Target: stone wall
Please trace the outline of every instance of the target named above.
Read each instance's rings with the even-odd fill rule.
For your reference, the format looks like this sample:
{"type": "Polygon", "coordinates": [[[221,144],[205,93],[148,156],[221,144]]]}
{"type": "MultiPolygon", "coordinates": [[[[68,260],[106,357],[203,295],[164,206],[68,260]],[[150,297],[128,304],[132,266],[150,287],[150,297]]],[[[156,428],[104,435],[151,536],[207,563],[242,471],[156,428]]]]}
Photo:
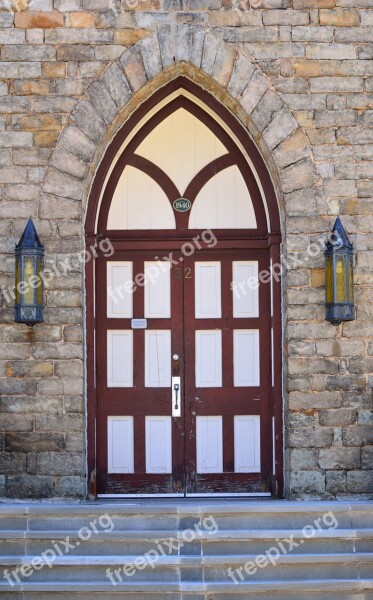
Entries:
{"type": "Polygon", "coordinates": [[[13,248],[31,214],[45,244],[48,269],[84,246],[83,233],[85,205],[93,174],[110,139],[145,89],[158,85],[179,72],[199,79],[207,88],[210,76],[213,90],[245,122],[269,166],[277,186],[284,224],[284,248],[289,264],[284,287],[285,355],[285,397],[287,488],[289,497],[373,497],[373,423],[372,410],[373,354],[373,188],[373,0],[250,0],[216,0],[17,0],[0,0],[0,254],[0,284],[3,291],[0,324],[0,464],[2,495],[10,498],[84,496],[86,492],[85,462],[84,299],[83,274],[78,264],[63,277],[51,278],[46,294],[45,323],[32,330],[13,323],[12,301],[7,290],[14,278],[13,248]],[[339,214],[356,248],[356,321],[335,328],[324,321],[323,255],[315,250],[336,218],[339,214]],[[121,92],[109,82],[121,80],[121,92]]]}

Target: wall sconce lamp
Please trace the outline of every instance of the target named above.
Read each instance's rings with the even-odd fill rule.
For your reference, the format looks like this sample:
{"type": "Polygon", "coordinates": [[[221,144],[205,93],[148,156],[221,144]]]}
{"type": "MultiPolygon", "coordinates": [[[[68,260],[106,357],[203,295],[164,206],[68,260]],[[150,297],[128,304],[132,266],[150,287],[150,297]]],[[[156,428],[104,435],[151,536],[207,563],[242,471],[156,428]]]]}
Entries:
{"type": "Polygon", "coordinates": [[[337,218],[326,242],[325,258],[326,262],[325,275],[326,301],[325,306],[326,310],[325,317],[330,323],[337,326],[342,322],[354,320],[353,273],[353,262],[354,258],[353,245],[349,240],[339,217],[337,218]]]}
{"type": "Polygon", "coordinates": [[[15,291],[16,295],[15,308],[15,322],[20,323],[24,323],[31,328],[36,324],[44,321],[44,303],[43,305],[44,288],[42,275],[44,266],[44,247],[41,243],[32,220],[31,216],[18,243],[15,247],[15,291]]]}

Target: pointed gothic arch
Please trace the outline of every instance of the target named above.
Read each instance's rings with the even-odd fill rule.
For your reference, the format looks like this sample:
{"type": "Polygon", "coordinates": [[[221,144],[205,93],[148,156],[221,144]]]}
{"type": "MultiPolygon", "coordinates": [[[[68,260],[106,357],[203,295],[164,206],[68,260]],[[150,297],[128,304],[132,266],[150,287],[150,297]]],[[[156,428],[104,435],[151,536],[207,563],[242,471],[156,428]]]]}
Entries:
{"type": "MultiPolygon", "coordinates": [[[[135,111],[111,143],[97,172],[88,207],[86,230],[89,239],[109,237],[120,259],[132,257],[129,249],[175,247],[201,233],[204,224],[188,213],[171,212],[173,202],[183,194],[195,208],[201,194],[209,183],[220,176],[226,177],[233,166],[244,184],[239,189],[241,212],[238,217],[238,224],[226,225],[227,211],[221,222],[213,226],[216,235],[226,248],[262,248],[268,261],[277,262],[281,237],[276,195],[268,171],[260,154],[246,132],[225,107],[212,96],[188,79],[179,77],[160,89],[135,111]],[[214,140],[218,150],[191,170],[183,184],[176,185],[173,173],[146,144],[155,134],[155,145],[158,140],[156,131],[174,115],[173,127],[186,114],[190,115],[189,128],[195,118],[214,140]],[[134,186],[147,179],[159,188],[146,207],[136,195],[136,187],[131,197],[129,179],[130,169],[138,170],[134,186]],[[167,222],[167,227],[160,227],[156,218],[154,223],[145,216],[153,200],[167,222]],[[244,223],[242,209],[246,201],[251,207],[251,226],[244,223]],[[140,202],[142,214],[137,215],[132,225],[128,216],[122,219],[122,212],[135,214],[140,202]]],[[[272,364],[272,386],[269,382],[269,370],[265,369],[266,385],[261,374],[260,392],[265,394],[268,407],[267,412],[260,417],[262,436],[271,441],[261,442],[262,474],[230,475],[232,480],[227,490],[251,490],[250,494],[281,494],[282,476],[281,335],[281,321],[280,284],[278,279],[272,281],[272,313],[269,312],[269,296],[263,296],[262,321],[266,332],[261,342],[260,359],[272,364]],[[268,336],[271,329],[273,342],[268,336]]],[[[94,281],[98,282],[96,311],[87,297],[88,337],[91,341],[89,369],[89,422],[89,466],[92,480],[92,474],[98,475],[98,491],[102,494],[124,490],[128,493],[141,493],[136,473],[144,459],[138,459],[138,466],[125,466],[130,475],[122,475],[110,462],[113,431],[107,434],[106,418],[112,427],[114,417],[103,417],[99,407],[103,392],[96,388],[95,380],[107,379],[105,367],[103,374],[100,364],[108,363],[108,355],[96,354],[93,345],[106,347],[106,336],[113,336],[116,323],[109,319],[103,337],[100,324],[106,319],[100,307],[105,304],[100,290],[104,271],[93,272],[93,265],[89,265],[87,271],[87,293],[94,295],[94,281]]],[[[153,489],[169,493],[179,489],[184,477],[177,464],[172,485],[159,475],[155,485],[150,474],[148,485],[153,489]]],[[[189,490],[203,491],[212,481],[195,475],[187,475],[189,490]]],[[[129,435],[138,440],[142,437],[134,424],[129,435]]],[[[224,424],[227,439],[231,439],[231,453],[237,445],[224,424]]],[[[175,150],[175,137],[171,136],[172,144],[169,160],[175,150]]],[[[224,449],[225,468],[233,469],[228,460],[224,449]]],[[[202,132],[193,142],[203,144],[202,132]]],[[[136,456],[138,442],[133,441],[133,452],[136,456]]],[[[130,352],[143,352],[135,342],[135,349],[130,352]]],[[[236,261],[228,269],[241,264],[236,261]]],[[[130,270],[137,263],[130,261],[130,270]]],[[[165,155],[169,149],[164,145],[165,155]]],[[[122,326],[128,327],[126,320],[122,326]]],[[[247,256],[247,249],[242,256],[247,256]]]]}
{"type": "MultiPolygon", "coordinates": [[[[278,209],[282,205],[282,189],[286,190],[288,165],[292,164],[292,175],[296,180],[298,169],[301,177],[306,161],[312,169],[312,152],[308,141],[287,106],[273,89],[267,77],[242,54],[203,29],[192,25],[178,25],[175,30],[165,25],[158,28],[157,32],[138,42],[108,67],[78,103],[60,136],[50,159],[43,186],[42,202],[55,202],[57,197],[74,202],[82,199],[82,218],[87,207],[86,238],[89,247],[99,239],[96,223],[101,192],[106,175],[120,146],[120,140],[130,136],[133,115],[139,120],[158,103],[155,91],[162,93],[166,86],[193,87],[203,94],[207,104],[213,103],[212,113],[229,116],[243,142],[250,146],[250,155],[256,167],[264,169],[261,181],[271,220],[270,234],[279,241],[284,212],[278,209]],[[285,145],[289,137],[300,140],[302,148],[300,157],[294,158],[293,144],[285,145]],[[73,160],[79,158],[79,168],[73,170],[58,159],[62,154],[73,160]],[[60,177],[55,177],[55,171],[68,174],[63,184],[60,177]],[[187,43],[179,44],[181,38],[187,43]]],[[[96,407],[94,393],[94,320],[92,300],[94,296],[92,262],[86,271],[88,378],[88,463],[91,493],[95,490],[95,467],[96,407]]],[[[273,360],[277,394],[274,402],[276,427],[274,439],[276,470],[274,487],[282,494],[282,424],[281,311],[276,309],[271,317],[278,341],[273,360]]],[[[273,287],[273,300],[276,307],[281,306],[281,286],[276,280],[273,287]]],[[[275,243],[272,247],[272,263],[278,263],[280,256],[279,245],[275,243]]],[[[309,185],[315,185],[316,174],[309,185]]]]}

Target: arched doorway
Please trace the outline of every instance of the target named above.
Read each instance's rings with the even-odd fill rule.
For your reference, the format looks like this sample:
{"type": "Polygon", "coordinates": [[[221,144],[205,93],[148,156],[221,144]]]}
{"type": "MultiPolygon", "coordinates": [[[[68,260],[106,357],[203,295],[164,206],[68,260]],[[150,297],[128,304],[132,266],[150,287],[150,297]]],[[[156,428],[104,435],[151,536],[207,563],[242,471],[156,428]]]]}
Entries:
{"type": "Polygon", "coordinates": [[[268,172],[255,146],[237,120],[209,94],[185,78],[178,78],[155,94],[134,113],[114,139],[98,171],[92,191],[86,225],[87,243],[107,237],[115,250],[110,257],[99,255],[94,263],[87,266],[87,314],[89,421],[88,440],[90,481],[100,495],[279,495],[282,488],[281,330],[281,293],[278,270],[270,267],[279,263],[280,228],[276,199],[268,172]]]}

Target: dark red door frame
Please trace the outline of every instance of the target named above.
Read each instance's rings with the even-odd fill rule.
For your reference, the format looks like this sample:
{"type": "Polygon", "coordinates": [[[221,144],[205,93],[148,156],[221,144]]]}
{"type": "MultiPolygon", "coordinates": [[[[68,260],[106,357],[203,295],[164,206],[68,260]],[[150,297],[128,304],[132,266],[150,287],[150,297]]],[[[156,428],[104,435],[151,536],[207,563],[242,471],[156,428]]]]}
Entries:
{"type": "MultiPolygon", "coordinates": [[[[155,93],[137,109],[118,132],[109,146],[95,176],[89,200],[85,227],[86,235],[86,243],[88,248],[109,234],[104,227],[97,232],[95,228],[101,193],[110,167],[118,151],[129,134],[133,129],[150,110],[175,91],[181,88],[188,91],[201,100],[228,125],[248,154],[260,179],[267,203],[271,233],[248,231],[216,231],[216,236],[222,238],[220,248],[226,247],[259,248],[266,247],[270,249],[273,264],[280,263],[280,246],[281,240],[280,219],[276,195],[268,170],[259,152],[243,127],[231,113],[210,94],[185,77],[178,77],[155,93]]],[[[96,498],[97,417],[96,354],[96,341],[95,270],[96,266],[94,258],[86,264],[86,334],[87,356],[87,429],[88,494],[90,498],[96,498]]],[[[278,276],[273,282],[273,309],[272,324],[274,335],[274,385],[271,390],[272,412],[275,422],[275,473],[273,477],[273,491],[277,497],[283,497],[283,417],[282,394],[282,343],[281,280],[278,276]]],[[[166,247],[159,236],[144,231],[134,237],[133,232],[115,232],[112,241],[114,247],[122,250],[140,248],[166,247]]],[[[185,230],[184,235],[167,232],[167,248],[176,247],[187,239],[192,237],[197,232],[185,230]]],[[[258,211],[262,214],[262,206],[258,211]]]]}

